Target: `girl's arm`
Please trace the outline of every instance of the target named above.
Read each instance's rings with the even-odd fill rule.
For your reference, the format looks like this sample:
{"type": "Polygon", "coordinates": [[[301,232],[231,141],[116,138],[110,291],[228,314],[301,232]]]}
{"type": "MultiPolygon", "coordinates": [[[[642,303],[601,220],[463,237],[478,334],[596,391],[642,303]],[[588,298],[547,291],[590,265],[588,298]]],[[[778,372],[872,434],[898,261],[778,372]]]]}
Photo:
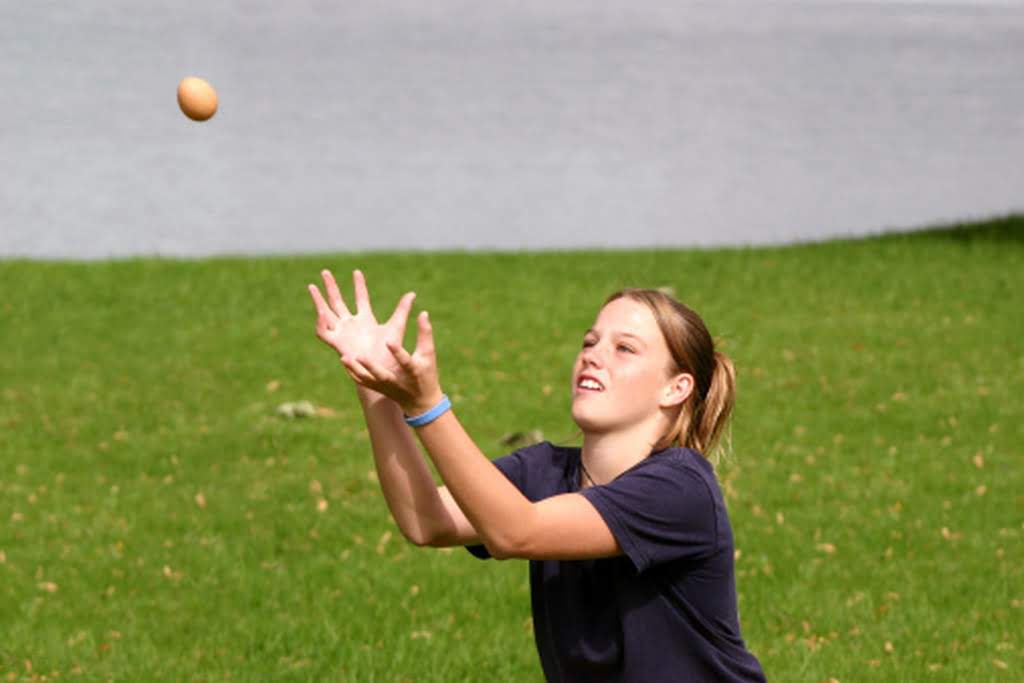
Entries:
{"type": "MultiPolygon", "coordinates": [[[[418,436],[430,455],[457,504],[492,555],[498,558],[517,557],[531,559],[579,559],[614,556],[623,552],[599,512],[579,493],[562,494],[534,503],[528,500],[486,457],[467,434],[452,412],[448,411],[432,422],[416,429],[418,436]]],[[[397,363],[397,367],[383,365],[373,358],[359,355],[342,357],[349,374],[361,385],[383,392],[400,405],[407,415],[420,415],[439,403],[442,397],[437,375],[431,325],[425,312],[418,316],[419,334],[415,355],[411,355],[392,339],[385,344],[397,363]]]]}
{"type": "Polygon", "coordinates": [[[390,512],[405,537],[415,545],[445,546],[478,544],[480,540],[475,530],[445,487],[438,487],[411,430],[404,422],[400,407],[390,399],[375,391],[359,386],[358,391],[370,437],[378,479],[390,512]]]}
{"type": "Polygon", "coordinates": [[[563,494],[532,503],[494,465],[479,449],[450,410],[433,422],[417,429],[417,434],[429,453],[457,503],[494,558],[509,558],[573,560],[613,556],[623,554],[619,544],[602,517],[589,501],[578,493],[563,494]]]}
{"type": "MultiPolygon", "coordinates": [[[[356,385],[370,436],[378,478],[390,511],[404,536],[417,545],[450,545],[479,543],[476,533],[445,487],[438,488],[411,431],[402,418],[399,406],[381,393],[356,385]]],[[[388,341],[400,343],[414,296],[411,292],[403,296],[390,319],[384,324],[379,324],[373,313],[364,276],[358,269],[353,273],[356,313],[349,311],[331,272],[324,269],[322,275],[327,296],[326,301],[314,284],[308,288],[317,311],[317,336],[344,359],[358,354],[386,363],[395,361],[385,345],[388,341]]]]}

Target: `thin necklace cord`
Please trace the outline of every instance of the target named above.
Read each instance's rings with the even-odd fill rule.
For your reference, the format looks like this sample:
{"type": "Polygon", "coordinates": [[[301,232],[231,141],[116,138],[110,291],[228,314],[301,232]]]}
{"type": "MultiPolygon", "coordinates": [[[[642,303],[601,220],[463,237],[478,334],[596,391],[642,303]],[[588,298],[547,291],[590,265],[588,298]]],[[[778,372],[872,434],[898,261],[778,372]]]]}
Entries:
{"type": "Polygon", "coordinates": [[[598,485],[591,475],[587,469],[584,464],[581,455],[580,460],[580,466],[583,474],[590,482],[593,487],[598,485]]]}

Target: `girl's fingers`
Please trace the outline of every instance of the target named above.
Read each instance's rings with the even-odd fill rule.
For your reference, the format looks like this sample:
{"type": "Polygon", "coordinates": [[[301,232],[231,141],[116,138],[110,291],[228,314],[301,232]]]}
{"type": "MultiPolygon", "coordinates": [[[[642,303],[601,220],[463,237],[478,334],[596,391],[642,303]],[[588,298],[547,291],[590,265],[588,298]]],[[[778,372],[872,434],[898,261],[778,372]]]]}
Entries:
{"type": "Polygon", "coordinates": [[[387,347],[401,367],[411,370],[413,369],[412,357],[400,344],[392,342],[387,342],[387,347]]]}
{"type": "Polygon", "coordinates": [[[367,313],[372,315],[372,308],[370,304],[369,294],[364,275],[359,269],[353,271],[353,281],[355,293],[357,313],[367,313]]]}
{"type": "Polygon", "coordinates": [[[324,269],[321,273],[324,281],[329,301],[332,308],[338,316],[347,315],[351,315],[343,300],[340,290],[330,270],[324,269]]]}
{"type": "Polygon", "coordinates": [[[375,381],[382,383],[393,384],[398,384],[395,374],[382,366],[375,361],[369,358],[360,358],[356,360],[368,371],[375,381]]]}
{"type": "Polygon", "coordinates": [[[318,327],[321,322],[326,326],[330,325],[333,315],[329,307],[323,298],[318,288],[312,284],[308,284],[308,290],[312,298],[318,314],[318,327]]]}
{"type": "Polygon", "coordinates": [[[360,362],[354,358],[346,356],[342,356],[341,361],[344,365],[351,376],[358,382],[365,384],[374,382],[374,378],[360,362]]]}
{"type": "Polygon", "coordinates": [[[418,338],[415,353],[422,356],[432,356],[435,352],[432,330],[427,311],[422,311],[417,318],[418,324],[418,338]]]}
{"type": "Polygon", "coordinates": [[[358,377],[349,366],[342,364],[346,372],[351,379],[358,384],[363,385],[365,381],[358,377]]]}
{"type": "Polygon", "coordinates": [[[407,321],[413,301],[417,295],[413,292],[408,292],[401,298],[394,311],[391,317],[386,324],[387,327],[395,327],[397,331],[397,337],[400,341],[404,337],[407,321]]]}

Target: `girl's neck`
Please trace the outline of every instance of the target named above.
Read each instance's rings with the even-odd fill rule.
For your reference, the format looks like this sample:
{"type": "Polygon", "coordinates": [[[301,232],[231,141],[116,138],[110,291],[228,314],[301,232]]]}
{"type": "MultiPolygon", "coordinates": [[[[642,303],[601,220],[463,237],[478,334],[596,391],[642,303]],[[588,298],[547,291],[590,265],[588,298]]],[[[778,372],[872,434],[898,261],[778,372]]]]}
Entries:
{"type": "Polygon", "coordinates": [[[585,433],[581,454],[581,460],[586,471],[594,481],[582,481],[583,487],[608,483],[646,458],[651,452],[655,443],[648,429],[636,429],[599,434],[585,433]]]}

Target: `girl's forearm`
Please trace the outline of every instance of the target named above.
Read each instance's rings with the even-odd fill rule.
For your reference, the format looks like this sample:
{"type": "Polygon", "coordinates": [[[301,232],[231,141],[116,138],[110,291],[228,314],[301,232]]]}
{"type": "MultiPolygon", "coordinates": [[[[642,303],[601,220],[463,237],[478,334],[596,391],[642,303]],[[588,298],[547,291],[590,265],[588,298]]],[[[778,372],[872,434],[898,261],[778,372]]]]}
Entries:
{"type": "Polygon", "coordinates": [[[414,544],[423,545],[445,532],[452,523],[438,493],[436,483],[411,430],[404,422],[401,409],[395,402],[381,394],[359,386],[358,391],[370,437],[378,479],[389,509],[404,536],[414,544]]]}
{"type": "Polygon", "coordinates": [[[433,422],[417,429],[417,434],[430,456],[453,497],[493,556],[504,557],[511,555],[521,542],[519,535],[526,526],[520,522],[527,520],[533,505],[494,465],[477,447],[452,412],[448,411],[433,422]]]}

